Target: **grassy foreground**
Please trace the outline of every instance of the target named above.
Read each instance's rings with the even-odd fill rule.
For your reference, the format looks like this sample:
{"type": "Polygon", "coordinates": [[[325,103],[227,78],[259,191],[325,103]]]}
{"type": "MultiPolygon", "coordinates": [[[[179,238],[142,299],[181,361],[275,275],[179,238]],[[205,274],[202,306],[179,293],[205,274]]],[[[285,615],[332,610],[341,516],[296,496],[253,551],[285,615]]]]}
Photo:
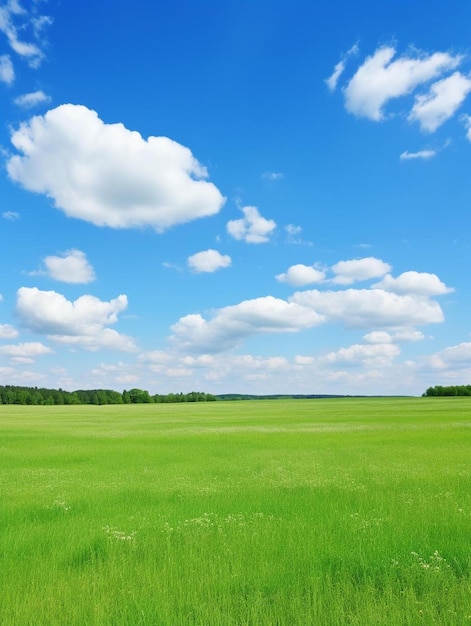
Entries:
{"type": "Polygon", "coordinates": [[[0,625],[5,626],[230,626],[443,625],[458,626],[471,623],[471,398],[349,399],[231,402],[161,405],[41,407],[0,406],[0,625]]]}

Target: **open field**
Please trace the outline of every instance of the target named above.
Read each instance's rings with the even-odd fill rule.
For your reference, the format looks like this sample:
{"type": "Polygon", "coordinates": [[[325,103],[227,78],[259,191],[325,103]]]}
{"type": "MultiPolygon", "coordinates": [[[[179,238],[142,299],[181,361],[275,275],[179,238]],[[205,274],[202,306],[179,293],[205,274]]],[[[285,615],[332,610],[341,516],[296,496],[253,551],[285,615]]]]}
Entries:
{"type": "Polygon", "coordinates": [[[107,406],[36,407],[0,406],[0,625],[5,626],[240,626],[432,625],[471,625],[471,398],[382,398],[107,406]]]}

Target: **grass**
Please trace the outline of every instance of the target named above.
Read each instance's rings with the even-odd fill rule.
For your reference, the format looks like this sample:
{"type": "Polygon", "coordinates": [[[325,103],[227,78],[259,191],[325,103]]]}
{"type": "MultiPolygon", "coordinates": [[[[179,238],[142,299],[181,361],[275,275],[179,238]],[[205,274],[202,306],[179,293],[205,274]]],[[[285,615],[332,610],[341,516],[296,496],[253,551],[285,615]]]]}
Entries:
{"type": "Polygon", "coordinates": [[[471,464],[471,398],[409,399],[386,398],[228,402],[166,405],[36,407],[0,406],[0,625],[5,626],[188,626],[328,626],[471,625],[471,464]]]}

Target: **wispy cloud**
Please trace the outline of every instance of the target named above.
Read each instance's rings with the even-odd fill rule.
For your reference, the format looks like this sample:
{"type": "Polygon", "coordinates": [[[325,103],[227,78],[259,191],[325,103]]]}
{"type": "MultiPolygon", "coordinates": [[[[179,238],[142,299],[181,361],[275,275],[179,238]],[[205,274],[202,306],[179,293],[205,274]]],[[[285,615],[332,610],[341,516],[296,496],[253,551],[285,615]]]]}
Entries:
{"type": "Polygon", "coordinates": [[[2,217],[7,220],[12,221],[18,220],[20,217],[19,213],[12,211],[6,211],[2,213],[2,217]]]}
{"type": "Polygon", "coordinates": [[[48,103],[52,99],[40,89],[38,91],[27,93],[18,97],[14,100],[15,104],[23,108],[27,109],[32,108],[40,104],[48,103]]]}
{"type": "Polygon", "coordinates": [[[328,87],[331,92],[335,91],[339,80],[345,69],[348,59],[352,56],[358,54],[359,48],[357,44],[354,44],[342,57],[340,61],[335,65],[332,74],[325,81],[328,87]]]}
{"type": "Polygon", "coordinates": [[[280,172],[275,172],[267,171],[263,173],[262,178],[267,179],[265,180],[275,181],[280,180],[284,178],[284,173],[280,172]]]}
{"type": "Polygon", "coordinates": [[[9,85],[13,83],[15,79],[15,73],[13,64],[9,55],[0,55],[0,81],[5,83],[9,85]]]}
{"type": "Polygon", "coordinates": [[[396,49],[391,46],[385,46],[377,49],[373,55],[369,56],[357,70],[344,89],[345,105],[348,111],[360,117],[365,117],[375,121],[380,121],[384,119],[384,108],[390,100],[412,93],[418,86],[442,75],[447,71],[455,68],[462,62],[463,56],[437,52],[429,55],[417,52],[403,55],[393,60],[397,53],[396,49]]]}
{"type": "Polygon", "coordinates": [[[405,151],[400,154],[400,160],[411,160],[418,159],[427,160],[432,158],[436,156],[437,151],[432,149],[426,149],[414,152],[405,151]]]}

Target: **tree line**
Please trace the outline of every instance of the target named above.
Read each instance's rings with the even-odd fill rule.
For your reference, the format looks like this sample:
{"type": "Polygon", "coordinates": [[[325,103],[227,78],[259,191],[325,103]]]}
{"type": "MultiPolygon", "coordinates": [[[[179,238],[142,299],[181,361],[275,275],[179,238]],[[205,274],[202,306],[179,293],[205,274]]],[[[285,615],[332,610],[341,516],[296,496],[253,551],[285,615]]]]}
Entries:
{"type": "Polygon", "coordinates": [[[60,389],[53,389],[7,385],[0,387],[0,404],[41,405],[61,405],[90,404],[94,405],[121,404],[162,403],[216,401],[216,396],[201,392],[159,394],[151,395],[148,391],[136,388],[125,390],[121,393],[116,391],[106,389],[78,390],[70,392],[60,389]]]}
{"type": "Polygon", "coordinates": [[[436,386],[428,388],[423,395],[423,397],[451,396],[471,396],[471,385],[456,385],[446,386],[436,385],[436,386]]]}

